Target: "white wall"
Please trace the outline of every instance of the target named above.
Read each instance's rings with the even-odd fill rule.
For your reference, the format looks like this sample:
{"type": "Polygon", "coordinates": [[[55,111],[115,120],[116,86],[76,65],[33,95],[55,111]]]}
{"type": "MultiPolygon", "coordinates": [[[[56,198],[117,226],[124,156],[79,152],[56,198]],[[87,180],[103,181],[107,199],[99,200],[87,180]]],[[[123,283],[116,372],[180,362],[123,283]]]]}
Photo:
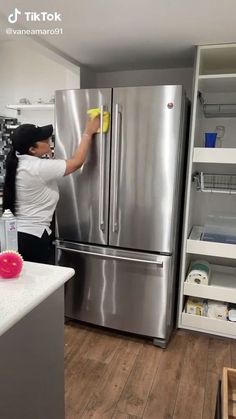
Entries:
{"type": "Polygon", "coordinates": [[[191,99],[192,93],[193,72],[192,68],[173,68],[171,69],[162,69],[140,70],[125,71],[113,72],[105,72],[96,74],[96,87],[113,87],[134,86],[147,85],[170,84],[180,84],[184,86],[188,97],[191,99]]]}
{"type": "Polygon", "coordinates": [[[6,109],[6,104],[17,104],[20,98],[28,98],[32,103],[37,102],[39,98],[46,102],[54,95],[55,89],[80,88],[80,73],[78,67],[59,63],[40,52],[20,41],[4,41],[0,43],[0,55],[1,59],[0,72],[0,115],[16,117],[23,123],[34,123],[40,125],[46,124],[54,122],[54,114],[53,110],[48,111],[23,111],[19,117],[16,111],[6,109]]]}

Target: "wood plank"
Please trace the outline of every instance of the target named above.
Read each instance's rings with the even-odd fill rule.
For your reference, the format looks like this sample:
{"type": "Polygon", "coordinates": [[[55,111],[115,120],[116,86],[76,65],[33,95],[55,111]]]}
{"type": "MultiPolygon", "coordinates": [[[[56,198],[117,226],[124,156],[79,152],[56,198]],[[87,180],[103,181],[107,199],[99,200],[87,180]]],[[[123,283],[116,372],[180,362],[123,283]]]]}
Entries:
{"type": "Polygon", "coordinates": [[[114,415],[113,414],[112,419],[140,419],[139,417],[131,415],[124,413],[122,413],[118,411],[116,411],[114,415]]]}
{"type": "Polygon", "coordinates": [[[230,339],[223,339],[215,338],[217,339],[210,338],[208,352],[208,363],[207,372],[216,373],[221,380],[223,366],[227,366],[230,367],[231,365],[231,344],[230,339]]]}
{"type": "Polygon", "coordinates": [[[108,364],[112,359],[116,350],[122,342],[122,338],[117,334],[112,334],[100,331],[101,330],[97,330],[90,334],[89,340],[87,342],[86,349],[83,354],[83,357],[101,362],[108,364]]]}
{"type": "Polygon", "coordinates": [[[66,324],[65,331],[66,354],[65,361],[65,383],[66,419],[136,419],[141,417],[146,403],[143,419],[203,419],[211,419],[214,408],[215,386],[217,379],[215,371],[220,372],[222,365],[230,365],[230,346],[231,350],[232,367],[236,367],[236,341],[225,339],[216,339],[180,330],[174,335],[167,349],[163,350],[153,347],[149,341],[131,336],[112,333],[106,330],[100,330],[91,326],[82,326],[77,323],[66,324]],[[154,376],[151,371],[151,363],[156,371],[154,376]],[[155,351],[162,354],[155,359],[155,351]],[[145,364],[147,370],[145,375],[145,364]]]}
{"type": "Polygon", "coordinates": [[[204,401],[205,385],[207,366],[207,357],[209,341],[208,337],[200,335],[190,335],[188,341],[187,349],[182,371],[182,373],[173,416],[173,419],[182,419],[186,417],[186,413],[188,419],[198,419],[202,417],[203,407],[204,401]]]}
{"type": "Polygon", "coordinates": [[[157,419],[172,418],[180,379],[188,340],[188,333],[181,331],[181,334],[177,333],[172,339],[167,348],[162,355],[161,362],[151,389],[144,414],[143,418],[148,419],[157,419]]]}
{"type": "Polygon", "coordinates": [[[222,376],[223,367],[226,366],[231,367],[231,353],[230,340],[210,339],[208,353],[208,362],[206,382],[205,396],[202,419],[214,419],[215,413],[216,402],[218,386],[219,381],[222,376]]]}
{"type": "Polygon", "coordinates": [[[222,376],[221,393],[221,409],[222,419],[227,419],[230,417],[231,409],[231,405],[229,399],[229,389],[228,372],[226,368],[225,369],[224,367],[222,376]]]}
{"type": "Polygon", "coordinates": [[[236,340],[234,340],[232,339],[230,343],[231,349],[231,367],[235,369],[236,369],[236,340]]]}
{"type": "Polygon", "coordinates": [[[100,382],[105,372],[107,365],[96,361],[82,358],[79,353],[78,356],[74,358],[70,370],[71,371],[70,375],[66,374],[65,379],[65,403],[66,419],[79,419],[81,416],[89,399],[93,394],[100,382]]]}
{"type": "Polygon", "coordinates": [[[65,366],[66,374],[70,374],[70,370],[74,363],[73,360],[74,357],[78,357],[79,354],[83,354],[86,349],[92,330],[90,330],[85,327],[78,325],[80,324],[74,323],[76,324],[71,324],[66,326],[65,331],[66,329],[65,338],[65,366]]]}
{"type": "Polygon", "coordinates": [[[118,348],[113,358],[103,376],[99,386],[89,401],[81,418],[85,419],[89,418],[98,419],[110,419],[115,411],[117,402],[135,362],[137,355],[142,348],[142,344],[137,342],[126,340],[128,341],[122,341],[122,344],[118,348]]]}
{"type": "Polygon", "coordinates": [[[134,367],[124,388],[120,399],[117,405],[119,411],[130,415],[142,417],[147,400],[152,384],[157,369],[163,352],[163,350],[154,346],[151,342],[150,344],[145,344],[140,352],[137,357],[134,367]]]}
{"type": "Polygon", "coordinates": [[[236,392],[235,390],[236,382],[236,370],[231,368],[224,367],[223,370],[222,379],[221,392],[222,414],[222,419],[235,418],[236,410],[235,396],[236,392]]]}
{"type": "Polygon", "coordinates": [[[65,325],[65,350],[66,350],[68,354],[77,348],[77,345],[79,345],[79,349],[85,340],[88,339],[89,335],[93,332],[89,330],[85,327],[77,323],[70,323],[65,325]]]}

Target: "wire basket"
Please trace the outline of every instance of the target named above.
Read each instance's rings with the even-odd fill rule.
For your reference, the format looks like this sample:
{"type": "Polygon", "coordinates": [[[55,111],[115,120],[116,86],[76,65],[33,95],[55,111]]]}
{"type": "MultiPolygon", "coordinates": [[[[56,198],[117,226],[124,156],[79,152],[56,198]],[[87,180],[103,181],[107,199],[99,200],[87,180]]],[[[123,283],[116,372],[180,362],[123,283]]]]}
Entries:
{"type": "Polygon", "coordinates": [[[223,193],[230,194],[236,194],[236,175],[218,174],[208,174],[202,172],[198,173],[194,173],[193,180],[196,182],[197,186],[197,190],[199,190],[203,192],[223,193]]]}

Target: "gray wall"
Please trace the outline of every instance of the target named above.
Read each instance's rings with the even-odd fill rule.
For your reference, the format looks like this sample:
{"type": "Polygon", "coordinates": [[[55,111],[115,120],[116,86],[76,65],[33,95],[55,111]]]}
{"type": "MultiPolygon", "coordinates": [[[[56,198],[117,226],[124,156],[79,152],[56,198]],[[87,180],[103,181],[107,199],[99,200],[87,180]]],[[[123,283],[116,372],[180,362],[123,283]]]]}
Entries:
{"type": "Polygon", "coordinates": [[[186,91],[188,97],[191,99],[192,94],[193,72],[193,68],[173,68],[171,69],[162,69],[140,70],[125,71],[113,72],[105,72],[96,74],[96,83],[94,87],[113,87],[134,86],[147,85],[170,84],[178,84],[183,85],[186,91]]]}
{"type": "Polygon", "coordinates": [[[96,73],[89,69],[88,67],[84,66],[80,66],[80,87],[81,89],[86,88],[96,88],[96,73]]]}

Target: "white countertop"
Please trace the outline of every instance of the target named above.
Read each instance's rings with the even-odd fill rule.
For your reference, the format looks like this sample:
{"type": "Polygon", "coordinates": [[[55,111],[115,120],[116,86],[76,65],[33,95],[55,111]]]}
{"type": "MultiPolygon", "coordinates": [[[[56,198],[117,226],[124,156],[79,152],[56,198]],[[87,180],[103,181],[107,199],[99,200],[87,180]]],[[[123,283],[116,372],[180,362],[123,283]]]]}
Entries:
{"type": "Polygon", "coordinates": [[[22,272],[18,278],[10,279],[4,279],[0,278],[0,336],[14,325],[33,309],[37,306],[59,288],[74,275],[74,270],[71,268],[42,264],[28,262],[24,262],[22,272]]]}

